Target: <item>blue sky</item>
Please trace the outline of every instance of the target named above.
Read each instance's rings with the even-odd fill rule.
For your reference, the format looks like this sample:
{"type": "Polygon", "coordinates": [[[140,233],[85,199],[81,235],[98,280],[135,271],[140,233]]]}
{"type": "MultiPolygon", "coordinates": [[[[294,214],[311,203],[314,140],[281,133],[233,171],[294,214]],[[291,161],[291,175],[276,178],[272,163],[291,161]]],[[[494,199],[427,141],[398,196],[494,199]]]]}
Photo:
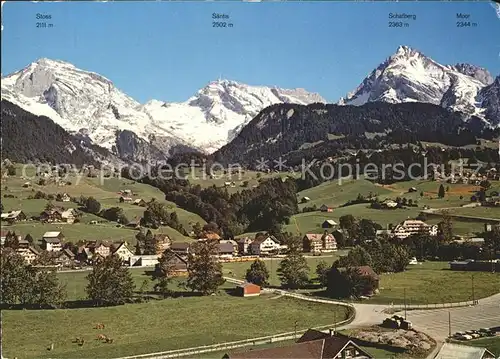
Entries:
{"type": "Polygon", "coordinates": [[[367,74],[401,45],[413,46],[442,64],[468,62],[485,67],[495,75],[500,74],[500,22],[490,4],[478,2],[284,2],[256,3],[224,2],[83,2],[29,3],[6,3],[3,8],[2,55],[2,73],[7,74],[18,70],[41,57],[65,60],[81,68],[99,73],[111,79],[116,86],[140,102],[155,99],[166,101],[184,101],[209,82],[221,77],[254,85],[274,85],[285,88],[301,87],[319,93],[329,101],[334,101],[356,87],[367,74]],[[388,28],[389,12],[416,14],[417,21],[410,20],[410,28],[388,28]],[[212,28],[212,12],[229,14],[233,28],[212,28]],[[456,28],[456,12],[469,13],[472,21],[480,25],[476,28],[456,28]],[[54,28],[36,29],[36,13],[51,14],[54,28]]]}

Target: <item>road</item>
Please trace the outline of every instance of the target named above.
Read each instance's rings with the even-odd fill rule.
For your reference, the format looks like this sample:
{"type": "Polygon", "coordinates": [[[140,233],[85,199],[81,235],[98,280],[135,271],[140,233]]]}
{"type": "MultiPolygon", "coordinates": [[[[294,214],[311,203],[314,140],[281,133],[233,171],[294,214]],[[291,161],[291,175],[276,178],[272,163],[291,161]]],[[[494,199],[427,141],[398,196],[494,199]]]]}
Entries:
{"type": "MultiPolygon", "coordinates": [[[[452,308],[407,310],[407,319],[412,322],[414,328],[429,335],[438,341],[441,341],[447,338],[449,334],[449,314],[451,318],[451,328],[452,334],[458,331],[463,331],[491,327],[500,326],[500,293],[479,300],[477,305],[473,306],[452,308]]],[[[345,329],[377,325],[390,315],[383,312],[392,308],[388,305],[384,305],[357,303],[353,303],[356,312],[355,319],[350,323],[339,328],[345,329]]],[[[294,293],[290,293],[283,290],[278,290],[283,294],[288,294],[297,299],[311,301],[318,301],[317,299],[294,293]]],[[[346,305],[346,303],[332,300],[325,300],[324,302],[340,305],[346,305]]],[[[225,279],[234,283],[241,283],[244,281],[226,277],[225,279]]],[[[396,314],[404,316],[404,311],[401,311],[396,314]]]]}

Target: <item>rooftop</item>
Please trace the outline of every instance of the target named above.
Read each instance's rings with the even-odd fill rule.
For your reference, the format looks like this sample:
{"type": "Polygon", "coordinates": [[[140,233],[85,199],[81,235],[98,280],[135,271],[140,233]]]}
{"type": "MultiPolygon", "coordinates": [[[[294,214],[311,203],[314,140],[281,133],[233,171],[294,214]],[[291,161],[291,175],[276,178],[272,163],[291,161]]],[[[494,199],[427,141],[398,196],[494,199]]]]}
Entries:
{"type": "Polygon", "coordinates": [[[435,358],[436,359],[483,359],[486,352],[488,354],[493,358],[495,356],[485,348],[478,347],[474,347],[462,345],[457,344],[445,343],[435,358]]]}

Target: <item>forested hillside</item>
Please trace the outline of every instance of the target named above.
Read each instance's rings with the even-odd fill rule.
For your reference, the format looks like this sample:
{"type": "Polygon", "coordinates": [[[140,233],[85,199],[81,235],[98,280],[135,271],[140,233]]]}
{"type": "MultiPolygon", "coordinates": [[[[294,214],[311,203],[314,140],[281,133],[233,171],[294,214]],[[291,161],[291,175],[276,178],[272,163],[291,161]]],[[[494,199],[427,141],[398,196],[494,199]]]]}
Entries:
{"type": "Polygon", "coordinates": [[[293,164],[304,155],[320,159],[338,154],[343,149],[382,149],[394,144],[416,143],[420,141],[434,142],[454,146],[475,144],[478,137],[491,138],[495,135],[494,131],[486,128],[482,121],[474,117],[465,122],[461,113],[451,112],[435,105],[420,103],[389,104],[385,103],[370,103],[359,107],[318,104],[312,104],[307,106],[290,104],[273,105],[260,112],[241,132],[235,139],[215,153],[216,160],[226,163],[239,163],[253,165],[259,158],[275,159],[282,155],[289,160],[289,164],[293,164]]]}
{"type": "Polygon", "coordinates": [[[14,162],[25,163],[32,161],[37,161],[60,164],[65,163],[77,165],[90,164],[97,165],[98,159],[110,156],[107,150],[91,144],[70,134],[47,117],[36,116],[7,101],[1,100],[2,158],[7,158],[14,162]]]}

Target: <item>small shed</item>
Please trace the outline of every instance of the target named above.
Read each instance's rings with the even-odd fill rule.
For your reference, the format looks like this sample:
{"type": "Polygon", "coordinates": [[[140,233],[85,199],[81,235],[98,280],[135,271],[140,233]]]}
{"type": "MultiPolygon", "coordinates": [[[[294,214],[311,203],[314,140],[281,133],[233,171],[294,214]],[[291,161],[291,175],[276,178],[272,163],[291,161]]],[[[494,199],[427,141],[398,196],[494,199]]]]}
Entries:
{"type": "Polygon", "coordinates": [[[333,212],[333,208],[330,207],[324,204],[320,207],[320,211],[323,212],[333,212]]]}
{"type": "Polygon", "coordinates": [[[333,228],[338,225],[335,221],[330,219],[331,220],[325,220],[322,224],[322,228],[326,229],[331,228],[333,228]]]}
{"type": "Polygon", "coordinates": [[[245,297],[252,296],[259,296],[260,294],[261,289],[258,285],[251,283],[247,282],[240,285],[236,288],[236,291],[237,295],[245,297]]]}

